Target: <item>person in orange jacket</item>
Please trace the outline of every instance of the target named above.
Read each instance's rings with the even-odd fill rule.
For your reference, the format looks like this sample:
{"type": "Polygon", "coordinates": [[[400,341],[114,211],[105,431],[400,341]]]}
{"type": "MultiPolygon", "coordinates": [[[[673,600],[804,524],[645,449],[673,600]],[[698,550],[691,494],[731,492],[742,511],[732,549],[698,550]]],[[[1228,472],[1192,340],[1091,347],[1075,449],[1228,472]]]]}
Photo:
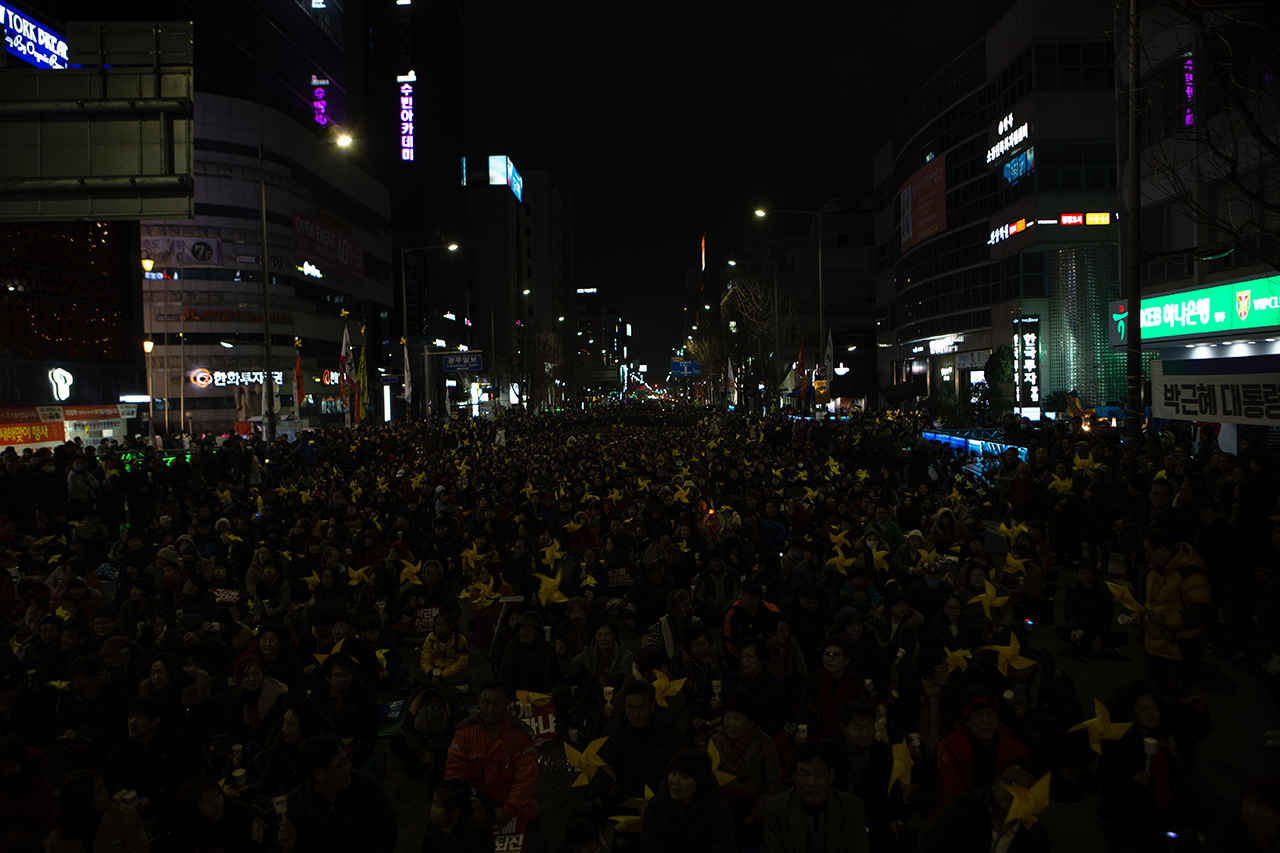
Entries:
{"type": "Polygon", "coordinates": [[[527,824],[538,817],[539,807],[534,798],[538,772],[537,748],[532,731],[508,712],[509,698],[506,688],[499,682],[491,682],[480,688],[478,713],[459,723],[449,749],[445,769],[445,779],[460,779],[491,796],[495,806],[495,826],[503,826],[515,817],[527,824]]]}

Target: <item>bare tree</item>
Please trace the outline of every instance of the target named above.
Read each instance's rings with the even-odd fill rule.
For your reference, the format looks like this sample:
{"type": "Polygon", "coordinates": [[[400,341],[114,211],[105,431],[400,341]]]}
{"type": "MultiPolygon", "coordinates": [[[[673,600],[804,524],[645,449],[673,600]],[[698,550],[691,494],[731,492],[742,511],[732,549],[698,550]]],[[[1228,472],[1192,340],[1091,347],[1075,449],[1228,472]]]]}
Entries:
{"type": "Polygon", "coordinates": [[[525,380],[527,384],[525,401],[530,412],[538,411],[550,403],[554,375],[562,360],[562,351],[559,338],[555,333],[547,328],[526,333],[523,348],[523,354],[525,361],[525,380]]]}
{"type": "Polygon", "coordinates": [[[1180,215],[1201,226],[1199,245],[1190,251],[1203,260],[1242,251],[1239,265],[1261,262],[1280,269],[1280,96],[1280,12],[1275,6],[1229,11],[1207,11],[1183,0],[1161,0],[1146,13],[1144,57],[1150,70],[1143,82],[1143,131],[1148,151],[1151,189],[1173,200],[1180,215]]]}
{"type": "Polygon", "coordinates": [[[800,342],[805,336],[816,337],[816,303],[808,289],[800,286],[800,277],[791,272],[779,270],[775,277],[774,264],[748,263],[739,266],[732,282],[722,297],[722,310],[728,321],[729,334],[726,348],[728,356],[733,358],[740,385],[746,388],[766,387],[766,397],[772,397],[798,353],[800,342]]]}

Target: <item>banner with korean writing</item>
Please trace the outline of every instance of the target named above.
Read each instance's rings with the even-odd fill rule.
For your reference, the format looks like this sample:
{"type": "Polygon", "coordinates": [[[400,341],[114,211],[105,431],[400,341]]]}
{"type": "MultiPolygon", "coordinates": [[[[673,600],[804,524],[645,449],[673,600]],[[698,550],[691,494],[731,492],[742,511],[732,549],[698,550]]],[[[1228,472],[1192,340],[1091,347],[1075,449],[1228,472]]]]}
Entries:
{"type": "Polygon", "coordinates": [[[346,227],[317,219],[295,210],[293,219],[294,225],[294,247],[295,263],[301,265],[304,261],[318,267],[324,275],[335,275],[354,283],[363,283],[365,278],[364,265],[364,245],[350,235],[346,227]]]}
{"type": "Polygon", "coordinates": [[[939,155],[917,171],[900,189],[900,233],[901,251],[905,252],[917,243],[946,230],[946,166],[945,155],[939,155]]]}
{"type": "Polygon", "coordinates": [[[20,452],[27,448],[53,447],[65,441],[64,425],[61,419],[61,407],[46,407],[57,411],[57,419],[47,418],[48,412],[41,412],[36,407],[0,409],[0,448],[12,447],[15,451],[20,452]]]}
{"type": "Polygon", "coordinates": [[[1242,358],[1172,361],[1159,359],[1151,362],[1152,390],[1152,412],[1154,416],[1172,419],[1280,426],[1280,358],[1268,356],[1242,358]]]}
{"type": "Polygon", "coordinates": [[[538,701],[543,703],[522,703],[517,700],[511,700],[510,709],[522,722],[529,726],[533,733],[537,743],[541,744],[554,739],[556,732],[556,706],[555,699],[538,701]]]}

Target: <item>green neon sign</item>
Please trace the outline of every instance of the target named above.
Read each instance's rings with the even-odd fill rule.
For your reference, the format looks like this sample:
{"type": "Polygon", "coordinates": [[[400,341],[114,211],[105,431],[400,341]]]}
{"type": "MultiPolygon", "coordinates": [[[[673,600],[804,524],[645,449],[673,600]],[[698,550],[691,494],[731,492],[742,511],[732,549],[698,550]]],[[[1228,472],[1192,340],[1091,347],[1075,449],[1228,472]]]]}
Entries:
{"type": "Polygon", "coordinates": [[[1135,322],[1140,322],[1143,345],[1153,341],[1187,339],[1214,339],[1233,334],[1280,328],[1280,275],[1265,278],[1142,298],[1140,311],[1131,311],[1127,300],[1111,301],[1108,319],[1110,346],[1123,347],[1135,322]]]}

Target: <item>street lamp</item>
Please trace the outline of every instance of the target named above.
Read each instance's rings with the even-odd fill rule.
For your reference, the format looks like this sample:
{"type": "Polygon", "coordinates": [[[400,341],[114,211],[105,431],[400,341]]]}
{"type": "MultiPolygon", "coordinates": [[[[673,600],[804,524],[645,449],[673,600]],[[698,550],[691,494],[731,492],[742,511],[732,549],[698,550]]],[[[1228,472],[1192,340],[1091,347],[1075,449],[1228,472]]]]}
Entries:
{"type": "Polygon", "coordinates": [[[825,364],[824,337],[824,299],[822,245],[822,207],[815,211],[794,210],[786,209],[776,209],[769,211],[757,208],[754,212],[757,217],[764,218],[769,212],[778,213],[784,213],[810,216],[816,220],[818,233],[817,238],[818,297],[818,321],[819,325],[818,334],[818,363],[825,364]]]}
{"type": "MultiPolygon", "coordinates": [[[[407,325],[408,317],[407,294],[405,259],[408,253],[444,248],[453,253],[460,247],[456,242],[439,244],[414,247],[403,247],[400,251],[402,314],[402,336],[407,343],[408,335],[408,329],[407,325]]],[[[430,395],[429,367],[424,356],[424,370],[428,372],[424,378],[424,383],[426,387],[425,394],[430,395]]],[[[425,413],[430,417],[430,407],[428,402],[425,413]]],[[[404,381],[408,383],[409,377],[405,377],[404,381]]]]}
{"type": "MultiPolygon", "coordinates": [[[[267,210],[264,160],[266,150],[277,150],[295,145],[269,146],[259,142],[258,150],[259,160],[261,251],[261,262],[263,285],[264,362],[265,360],[263,422],[264,434],[268,447],[274,442],[276,421],[273,403],[275,398],[272,364],[270,285],[267,233],[267,210]]],[[[339,148],[345,149],[351,145],[353,137],[341,132],[334,141],[339,148]]],[[[308,146],[316,143],[301,143],[308,146]]]]}
{"type": "Polygon", "coordinates": [[[152,378],[151,355],[154,348],[154,342],[148,337],[143,343],[143,347],[146,358],[146,365],[148,392],[148,416],[150,429],[154,432],[154,398],[152,384],[152,378]]]}

